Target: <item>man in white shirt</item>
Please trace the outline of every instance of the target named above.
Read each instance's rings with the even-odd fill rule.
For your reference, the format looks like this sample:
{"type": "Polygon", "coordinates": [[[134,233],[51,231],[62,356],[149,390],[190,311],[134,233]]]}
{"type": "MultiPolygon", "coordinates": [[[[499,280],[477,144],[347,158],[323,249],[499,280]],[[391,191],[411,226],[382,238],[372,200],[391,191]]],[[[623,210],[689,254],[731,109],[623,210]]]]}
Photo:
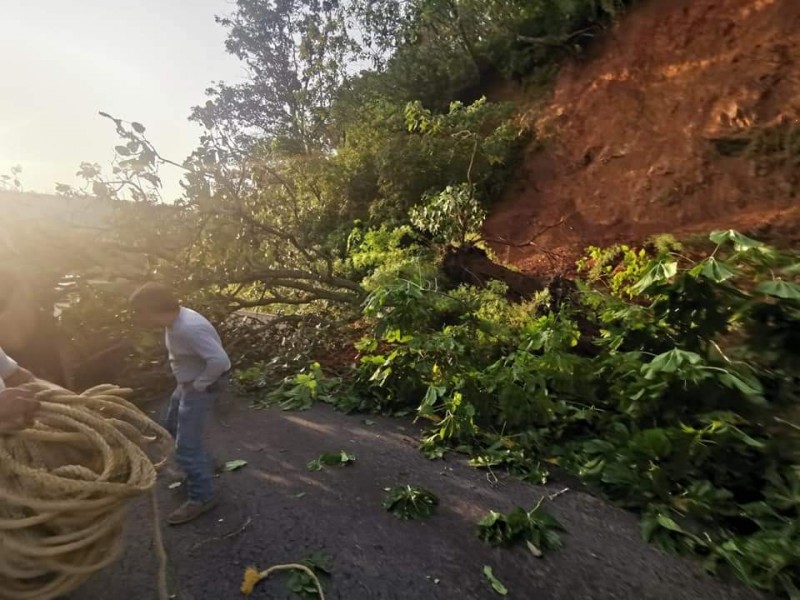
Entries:
{"type": "Polygon", "coordinates": [[[9,433],[25,428],[31,424],[39,404],[33,397],[32,393],[14,387],[33,380],[33,375],[28,371],[22,368],[0,348],[0,434],[9,433]]]}
{"type": "Polygon", "coordinates": [[[136,321],[144,326],[163,327],[171,368],[178,385],[171,397],[165,425],[176,440],[176,461],[186,475],[188,501],[169,516],[168,523],[178,525],[195,519],[215,506],[213,483],[213,461],[204,448],[204,430],[213,405],[227,383],[227,376],[231,363],[216,330],[206,318],[191,309],[181,306],[171,290],[162,285],[150,283],[142,287],[131,296],[130,302],[136,321]]]}

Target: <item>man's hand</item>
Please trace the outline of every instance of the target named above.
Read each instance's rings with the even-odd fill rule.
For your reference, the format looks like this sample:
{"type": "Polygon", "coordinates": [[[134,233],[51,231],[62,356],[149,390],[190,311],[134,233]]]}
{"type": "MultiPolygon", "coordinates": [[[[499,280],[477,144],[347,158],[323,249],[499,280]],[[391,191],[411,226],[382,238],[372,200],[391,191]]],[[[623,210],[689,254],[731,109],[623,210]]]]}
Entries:
{"type": "Polygon", "coordinates": [[[32,424],[35,414],[39,407],[39,402],[34,398],[33,393],[17,388],[0,389],[0,434],[11,433],[19,430],[24,429],[32,424]]]}

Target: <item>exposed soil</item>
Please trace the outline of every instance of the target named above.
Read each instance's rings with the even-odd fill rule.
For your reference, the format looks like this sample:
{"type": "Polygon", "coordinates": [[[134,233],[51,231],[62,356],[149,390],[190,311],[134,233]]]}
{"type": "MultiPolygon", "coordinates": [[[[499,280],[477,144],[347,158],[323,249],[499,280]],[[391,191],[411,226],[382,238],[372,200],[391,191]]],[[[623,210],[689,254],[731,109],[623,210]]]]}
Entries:
{"type": "MultiPolygon", "coordinates": [[[[781,123],[795,128],[800,122],[800,3],[793,0],[650,0],[631,12],[584,56],[563,68],[544,110],[540,105],[529,113],[539,141],[528,149],[516,182],[491,213],[486,226],[487,235],[519,243],[535,238],[535,245],[519,247],[495,245],[499,258],[526,271],[551,272],[569,267],[587,245],[640,242],[653,234],[670,233],[680,236],[728,227],[790,242],[800,241],[800,161],[722,156],[713,144],[715,138],[756,134],[764,128],[781,123]]],[[[525,103],[525,95],[516,93],[516,101],[525,103]]],[[[508,100],[507,89],[499,93],[508,100]]]]}
{"type": "MultiPolygon", "coordinates": [[[[727,584],[703,574],[696,563],[666,555],[641,540],[636,517],[574,488],[547,502],[548,509],[567,526],[566,547],[537,560],[525,549],[491,549],[475,536],[475,522],[490,509],[506,511],[518,505],[530,508],[543,496],[563,490],[569,483],[556,481],[543,488],[502,477],[497,485],[491,485],[483,472],[467,467],[461,459],[429,462],[416,450],[416,426],[402,420],[374,417],[370,426],[359,416],[345,416],[321,405],[300,414],[253,410],[238,399],[224,405],[211,430],[212,445],[219,460],[246,459],[248,466],[220,477],[223,504],[197,521],[165,532],[173,597],[179,600],[238,599],[243,568],[296,561],[319,549],[331,553],[335,562],[332,576],[325,581],[329,599],[376,600],[492,599],[497,597],[483,578],[482,567],[489,564],[510,590],[508,598],[546,600],[698,600],[754,600],[760,596],[735,584],[727,584]],[[440,496],[439,512],[427,521],[398,521],[381,507],[385,487],[406,483],[419,484],[440,496]],[[358,457],[352,466],[309,473],[305,464],[322,452],[344,449],[358,457]]],[[[147,501],[133,507],[127,552],[122,561],[95,578],[69,600],[156,598],[156,563],[147,501]]],[[[258,586],[253,598],[288,599],[280,576],[258,586]]],[[[166,477],[158,486],[162,513],[180,503],[180,488],[170,491],[166,477]]]]}

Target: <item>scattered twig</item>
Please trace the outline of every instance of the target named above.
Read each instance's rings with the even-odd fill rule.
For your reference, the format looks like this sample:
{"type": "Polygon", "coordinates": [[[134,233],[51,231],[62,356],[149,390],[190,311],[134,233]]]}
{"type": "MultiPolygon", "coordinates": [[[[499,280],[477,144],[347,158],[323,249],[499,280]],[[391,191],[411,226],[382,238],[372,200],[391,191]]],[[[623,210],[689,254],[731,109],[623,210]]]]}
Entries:
{"type": "Polygon", "coordinates": [[[800,431],[800,426],[794,423],[779,417],[774,417],[774,420],[777,422],[790,427],[798,431],[800,431]]]}
{"type": "Polygon", "coordinates": [[[222,536],[215,536],[202,540],[193,546],[189,551],[190,554],[194,552],[207,543],[216,540],[220,541],[232,538],[244,532],[249,527],[252,522],[252,517],[247,517],[247,518],[241,527],[222,536]]]}
{"type": "Polygon", "coordinates": [[[487,470],[486,477],[490,485],[493,487],[497,485],[499,481],[497,476],[496,476],[491,468],[491,466],[487,466],[487,470]]]}
{"type": "Polygon", "coordinates": [[[550,501],[554,500],[565,493],[569,491],[569,488],[564,488],[552,494],[551,494],[546,498],[550,501]]]}
{"type": "Polygon", "coordinates": [[[222,539],[228,539],[237,535],[244,532],[247,527],[252,523],[252,518],[248,516],[243,524],[240,528],[227,534],[222,537],[222,539]]]}
{"type": "Polygon", "coordinates": [[[568,43],[573,39],[582,36],[593,37],[594,26],[590,26],[564,35],[559,35],[536,37],[521,35],[517,35],[517,40],[521,42],[536,45],[554,46],[555,47],[562,46],[568,43]]]}
{"type": "Polygon", "coordinates": [[[565,215],[557,222],[544,226],[538,231],[528,240],[524,242],[513,242],[501,237],[494,238],[482,237],[479,241],[494,243],[500,244],[515,248],[520,248],[528,246],[536,246],[535,240],[548,231],[562,225],[576,213],[574,212],[568,215],[565,215]]]}

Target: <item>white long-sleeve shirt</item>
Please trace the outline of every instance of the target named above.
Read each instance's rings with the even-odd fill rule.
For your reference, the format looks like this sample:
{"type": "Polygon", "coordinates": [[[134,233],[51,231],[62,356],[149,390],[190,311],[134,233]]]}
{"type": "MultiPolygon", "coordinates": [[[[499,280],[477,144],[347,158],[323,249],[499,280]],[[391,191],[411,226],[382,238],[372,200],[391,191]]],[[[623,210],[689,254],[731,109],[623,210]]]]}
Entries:
{"type": "Polygon", "coordinates": [[[231,368],[231,362],[221,343],[221,338],[211,323],[197,312],[181,306],[177,319],[166,330],[166,342],[172,371],[179,384],[191,383],[196,390],[204,391],[231,368]]]}
{"type": "Polygon", "coordinates": [[[0,390],[5,388],[4,380],[14,374],[18,368],[18,364],[4,352],[2,348],[0,348],[0,390]]]}

